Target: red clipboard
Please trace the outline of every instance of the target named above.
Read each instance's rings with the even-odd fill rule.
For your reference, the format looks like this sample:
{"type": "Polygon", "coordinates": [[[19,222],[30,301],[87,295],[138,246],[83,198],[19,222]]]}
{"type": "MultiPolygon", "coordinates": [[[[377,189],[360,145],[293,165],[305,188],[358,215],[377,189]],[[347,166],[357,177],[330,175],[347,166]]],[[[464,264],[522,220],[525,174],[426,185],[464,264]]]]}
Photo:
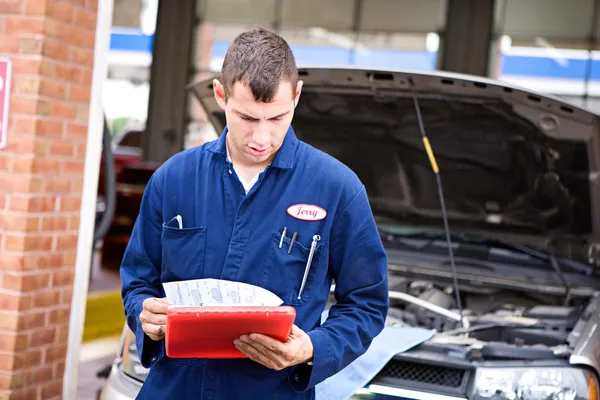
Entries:
{"type": "Polygon", "coordinates": [[[165,338],[166,355],[171,358],[248,358],[235,347],[234,340],[245,334],[256,333],[262,334],[284,342],[288,339],[296,314],[295,308],[288,306],[267,307],[259,306],[203,306],[199,307],[173,307],[168,310],[165,338]]]}

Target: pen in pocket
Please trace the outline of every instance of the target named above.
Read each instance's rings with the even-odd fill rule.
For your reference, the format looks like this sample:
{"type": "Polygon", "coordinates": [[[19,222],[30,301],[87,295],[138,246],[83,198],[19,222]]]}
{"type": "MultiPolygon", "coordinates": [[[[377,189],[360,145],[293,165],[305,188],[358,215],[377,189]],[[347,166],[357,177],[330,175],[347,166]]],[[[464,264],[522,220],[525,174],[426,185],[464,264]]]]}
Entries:
{"type": "Polygon", "coordinates": [[[300,300],[303,291],[305,286],[310,269],[317,243],[320,239],[320,235],[314,235],[309,254],[302,281],[298,296],[298,300],[300,300]]]}
{"type": "Polygon", "coordinates": [[[279,248],[282,248],[283,242],[286,235],[287,229],[287,227],[284,227],[284,229],[281,235],[280,241],[279,244],[279,248]]]}

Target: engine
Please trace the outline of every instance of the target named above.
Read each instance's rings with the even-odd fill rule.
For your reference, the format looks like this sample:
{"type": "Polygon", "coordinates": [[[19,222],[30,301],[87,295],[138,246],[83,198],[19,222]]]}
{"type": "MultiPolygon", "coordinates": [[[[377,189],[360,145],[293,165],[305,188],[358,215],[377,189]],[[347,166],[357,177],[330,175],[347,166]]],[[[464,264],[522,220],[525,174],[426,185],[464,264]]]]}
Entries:
{"type": "Polygon", "coordinates": [[[569,335],[582,314],[584,304],[566,306],[554,304],[553,299],[543,301],[523,293],[506,291],[487,291],[474,288],[470,290],[461,289],[461,302],[463,306],[463,315],[469,322],[469,329],[464,329],[460,321],[454,320],[436,311],[436,306],[460,315],[455,297],[451,287],[437,286],[431,282],[421,281],[410,281],[402,278],[390,281],[390,294],[396,292],[405,293],[418,300],[394,299],[392,295],[387,323],[434,329],[438,332],[453,332],[462,331],[473,339],[486,342],[498,342],[517,345],[532,345],[555,346],[567,344],[569,335]]]}

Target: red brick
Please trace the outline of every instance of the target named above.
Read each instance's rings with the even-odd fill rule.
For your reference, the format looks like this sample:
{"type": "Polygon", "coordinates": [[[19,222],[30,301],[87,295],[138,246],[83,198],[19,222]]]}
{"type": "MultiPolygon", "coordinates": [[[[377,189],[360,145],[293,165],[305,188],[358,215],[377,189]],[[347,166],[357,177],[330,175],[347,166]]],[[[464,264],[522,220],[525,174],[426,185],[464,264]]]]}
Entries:
{"type": "Polygon", "coordinates": [[[60,290],[46,290],[33,294],[33,308],[43,308],[60,304],[60,297],[61,293],[60,290]]]}
{"type": "Polygon", "coordinates": [[[45,15],[46,9],[46,0],[28,0],[26,1],[25,12],[29,15],[45,15]]]}
{"type": "Polygon", "coordinates": [[[65,161],[62,165],[62,173],[65,175],[76,175],[78,176],[83,175],[84,168],[85,164],[84,161],[65,161]]]}
{"type": "Polygon", "coordinates": [[[46,185],[45,190],[46,193],[51,193],[58,194],[71,193],[71,180],[67,178],[61,177],[48,177],[46,181],[46,185]]]}
{"type": "Polygon", "coordinates": [[[44,236],[35,234],[19,235],[6,234],[5,249],[11,251],[48,251],[52,250],[52,236],[44,236]]]}
{"type": "MultiPolygon", "coordinates": [[[[24,375],[22,372],[16,373],[13,372],[9,373],[0,373],[0,390],[13,390],[22,388],[25,384],[24,379],[24,375]]],[[[0,395],[0,400],[5,398],[0,395]]],[[[10,399],[14,399],[11,396],[10,399]]]]}
{"type": "Polygon", "coordinates": [[[82,47],[87,48],[93,49],[95,45],[95,31],[91,31],[79,29],[77,29],[77,33],[76,37],[77,39],[76,44],[82,47]]]}
{"type": "Polygon", "coordinates": [[[0,193],[0,210],[4,210],[6,207],[7,202],[6,199],[6,195],[5,195],[2,193],[0,193]]]}
{"type": "Polygon", "coordinates": [[[76,262],[76,260],[77,252],[65,252],[64,255],[64,265],[67,266],[75,266],[76,262]]]}
{"type": "Polygon", "coordinates": [[[11,331],[16,331],[20,324],[21,320],[18,313],[0,310],[0,330],[11,331]]]}
{"type": "Polygon", "coordinates": [[[18,294],[9,293],[0,289],[0,309],[8,311],[26,311],[30,309],[32,304],[30,296],[25,296],[18,294]]]}
{"type": "Polygon", "coordinates": [[[40,60],[23,58],[19,57],[14,57],[12,61],[13,63],[13,72],[16,74],[35,74],[39,73],[41,61],[40,60]]]}
{"type": "Polygon", "coordinates": [[[100,0],[85,0],[85,4],[86,8],[93,10],[97,10],[98,6],[98,1],[100,0]]]}
{"type": "Polygon", "coordinates": [[[47,137],[51,137],[55,138],[62,137],[64,129],[63,128],[63,121],[59,120],[39,119],[36,123],[36,134],[47,137]]]}
{"type": "Polygon", "coordinates": [[[72,230],[78,230],[80,222],[80,218],[77,214],[76,216],[72,216],[69,223],[69,229],[72,230]]]}
{"type": "Polygon", "coordinates": [[[55,140],[50,143],[49,154],[52,155],[67,157],[71,157],[75,156],[76,152],[76,145],[72,141],[62,140],[55,140]]]}
{"type": "MultiPolygon", "coordinates": [[[[73,103],[69,102],[62,102],[58,101],[53,104],[51,113],[55,117],[59,117],[67,119],[72,119],[76,116],[77,110],[77,105],[73,103]]],[[[58,70],[57,73],[58,75],[58,70]]]]}
{"type": "Polygon", "coordinates": [[[73,19],[73,9],[72,5],[68,4],[68,2],[52,0],[48,0],[47,5],[47,16],[52,17],[65,22],[71,22],[73,19]]]}
{"type": "Polygon", "coordinates": [[[26,37],[21,39],[20,37],[19,44],[20,53],[24,54],[37,55],[41,54],[43,50],[44,45],[44,41],[42,39],[26,37]]]}
{"type": "Polygon", "coordinates": [[[81,202],[81,198],[79,197],[64,197],[60,198],[59,210],[62,212],[69,211],[78,211],[80,210],[81,202]]]}
{"type": "Polygon", "coordinates": [[[38,94],[41,89],[42,83],[39,77],[33,76],[16,76],[14,79],[15,89],[16,93],[25,94],[38,94]]]}
{"type": "Polygon", "coordinates": [[[2,2],[0,2],[0,13],[18,13],[22,12],[23,8],[23,1],[21,0],[2,0],[2,2]]]}
{"type": "Polygon", "coordinates": [[[36,112],[38,103],[36,99],[26,98],[21,98],[13,96],[10,103],[10,111],[11,115],[26,114],[32,114],[36,112]]]}
{"type": "Polygon", "coordinates": [[[18,53],[19,51],[19,43],[15,38],[14,36],[1,34],[3,35],[0,35],[0,52],[5,53],[18,53]]]}
{"type": "Polygon", "coordinates": [[[12,167],[13,158],[11,155],[7,154],[0,153],[0,170],[9,171],[13,168],[12,167]]]}
{"type": "Polygon", "coordinates": [[[72,183],[72,194],[80,194],[82,193],[83,179],[75,179],[72,183]]]}
{"type": "Polygon", "coordinates": [[[47,78],[42,78],[39,85],[39,94],[43,96],[47,96],[56,99],[61,99],[65,97],[66,90],[64,82],[54,80],[47,78]]]}
{"type": "Polygon", "coordinates": [[[43,399],[48,399],[58,397],[61,395],[63,386],[63,381],[62,377],[51,382],[44,384],[41,388],[41,394],[43,399]]]}
{"type": "Polygon", "coordinates": [[[72,235],[62,234],[57,237],[57,239],[56,250],[60,251],[65,250],[72,250],[77,248],[78,240],[78,235],[72,235]]]}
{"type": "Polygon", "coordinates": [[[71,52],[70,61],[75,62],[73,63],[89,66],[93,66],[94,54],[93,50],[72,46],[70,47],[71,52]]]}
{"type": "Polygon", "coordinates": [[[48,40],[45,40],[43,48],[43,55],[48,57],[52,59],[60,60],[64,60],[68,59],[69,53],[69,46],[65,43],[48,40]]]}
{"type": "Polygon", "coordinates": [[[32,153],[35,147],[35,137],[28,137],[21,135],[14,135],[10,136],[6,147],[3,150],[8,152],[24,154],[32,153]]]}
{"type": "Polygon", "coordinates": [[[25,269],[25,257],[21,254],[5,252],[0,252],[0,270],[17,271],[25,269]]]}
{"type": "MultiPolygon", "coordinates": [[[[46,360],[45,358],[46,363],[51,363],[55,361],[60,361],[64,360],[66,355],[67,345],[65,344],[59,344],[57,345],[56,345],[46,349],[46,360]]],[[[68,317],[67,315],[67,319],[68,321],[68,317]]]]}
{"type": "Polygon", "coordinates": [[[81,81],[82,73],[81,69],[77,67],[70,65],[57,64],[56,69],[56,78],[63,79],[68,81],[79,82],[81,81]]]}
{"type": "Polygon", "coordinates": [[[76,25],[83,28],[87,28],[88,30],[95,31],[96,27],[96,23],[97,15],[95,12],[91,12],[83,8],[77,8],[75,11],[75,15],[74,19],[76,25]]]}
{"type": "Polygon", "coordinates": [[[46,196],[32,195],[26,194],[24,195],[15,195],[11,196],[11,202],[10,209],[16,211],[45,212],[54,211],[56,208],[56,199],[50,196],[46,196]]]}
{"type": "Polygon", "coordinates": [[[67,341],[69,336],[69,328],[66,326],[61,326],[63,327],[58,327],[58,333],[59,331],[58,338],[58,342],[62,343],[67,341]]]}
{"type": "MultiPolygon", "coordinates": [[[[15,157],[13,161],[12,167],[12,171],[19,174],[27,173],[31,173],[31,171],[33,163],[33,157],[15,157]]],[[[17,207],[21,205],[16,205],[13,207],[17,207]]]]}
{"type": "Polygon", "coordinates": [[[42,221],[42,230],[47,231],[63,231],[67,230],[68,226],[68,217],[64,216],[56,215],[44,217],[42,221]]]}
{"type": "Polygon", "coordinates": [[[71,286],[74,280],[74,269],[67,269],[69,270],[58,271],[53,273],[52,280],[52,287],[56,288],[58,287],[71,286]]]}
{"type": "Polygon", "coordinates": [[[4,213],[0,215],[0,230],[3,230],[9,232],[13,231],[24,232],[26,231],[33,232],[38,230],[40,224],[39,217],[27,215],[17,215],[10,213],[4,213]]]}
{"type": "MultiPolygon", "coordinates": [[[[50,60],[45,58],[41,61],[40,66],[40,74],[44,76],[50,77],[54,77],[55,76],[56,64],[57,63],[52,60],[50,60]]],[[[50,107],[48,107],[49,111],[50,107]]]]}
{"type": "Polygon", "coordinates": [[[46,312],[36,312],[34,313],[30,313],[24,314],[20,317],[17,329],[20,331],[25,330],[30,330],[40,328],[46,326],[46,312]]]}
{"type": "Polygon", "coordinates": [[[15,275],[5,272],[3,275],[2,288],[24,292],[28,292],[33,290],[49,288],[50,278],[50,273],[38,273],[25,275],[21,274],[15,275]]]}
{"type": "MultiPolygon", "coordinates": [[[[35,386],[31,387],[28,387],[10,392],[10,395],[5,399],[10,400],[38,400],[41,393],[41,390],[39,386],[35,386]]],[[[5,398],[0,398],[3,400],[5,398]]]]}
{"type": "MultiPolygon", "coordinates": [[[[33,162],[32,169],[32,173],[36,174],[51,175],[56,175],[60,173],[61,162],[55,159],[45,158],[35,158],[33,162]]],[[[50,131],[50,128],[47,129],[50,131]]]]}
{"type": "MultiPolygon", "coordinates": [[[[49,316],[49,324],[64,325],[68,324],[70,316],[70,305],[63,305],[64,308],[60,308],[51,310],[49,316]]],[[[54,361],[52,360],[46,360],[49,361],[54,361]]]]}
{"type": "Polygon", "coordinates": [[[66,133],[65,137],[72,139],[83,140],[87,139],[88,131],[88,127],[86,124],[74,123],[69,123],[65,131],[66,133]]]}
{"type": "Polygon", "coordinates": [[[38,384],[46,382],[51,380],[54,376],[54,365],[43,365],[31,370],[27,371],[25,380],[27,385],[38,384]]]}
{"type": "Polygon", "coordinates": [[[92,81],[93,73],[91,69],[85,68],[86,69],[82,69],[82,84],[87,85],[91,85],[92,81]]]}
{"type": "Polygon", "coordinates": [[[21,176],[9,173],[0,171],[0,191],[4,190],[10,192],[27,192],[31,187],[31,182],[21,176]]]}
{"type": "Polygon", "coordinates": [[[56,329],[52,327],[53,328],[43,328],[45,329],[35,331],[30,334],[29,343],[29,347],[37,347],[45,345],[51,344],[55,341],[56,337],[56,329]]]}
{"type": "Polygon", "coordinates": [[[9,352],[20,351],[26,348],[28,342],[28,338],[26,334],[20,334],[4,332],[5,333],[0,333],[0,351],[5,351],[9,352]]]}
{"type": "Polygon", "coordinates": [[[58,253],[50,253],[47,254],[35,256],[34,264],[37,269],[52,269],[59,268],[65,266],[64,254],[58,253]]]}
{"type": "Polygon", "coordinates": [[[66,288],[61,291],[60,302],[62,304],[71,304],[73,292],[72,286],[71,288],[66,288]]]}
{"type": "Polygon", "coordinates": [[[44,30],[44,26],[43,19],[38,17],[16,16],[12,16],[6,20],[6,32],[12,35],[25,34],[42,34],[44,30]]]}
{"type": "Polygon", "coordinates": [[[38,365],[41,363],[42,355],[42,351],[39,349],[33,349],[35,350],[30,350],[14,354],[15,358],[14,363],[14,369],[17,370],[36,365],[38,365]]]}
{"type": "Polygon", "coordinates": [[[68,99],[76,101],[89,102],[90,98],[90,87],[81,85],[73,84],[69,84],[68,99]]]}
{"type": "Polygon", "coordinates": [[[36,132],[37,118],[26,116],[15,118],[12,119],[12,128],[13,133],[24,133],[33,134],[36,132]]]}

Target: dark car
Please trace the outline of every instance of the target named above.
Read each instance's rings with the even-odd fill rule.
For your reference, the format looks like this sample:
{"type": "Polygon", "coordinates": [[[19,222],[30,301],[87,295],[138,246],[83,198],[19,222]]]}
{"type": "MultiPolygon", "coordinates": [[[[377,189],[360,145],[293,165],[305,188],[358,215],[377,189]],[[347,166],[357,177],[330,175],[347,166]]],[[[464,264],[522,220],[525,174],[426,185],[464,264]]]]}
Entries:
{"type": "MultiPolygon", "coordinates": [[[[598,375],[600,371],[600,141],[599,116],[561,100],[479,77],[437,73],[339,68],[302,68],[303,92],[292,123],[298,137],[349,165],[365,184],[389,259],[391,306],[387,323],[435,329],[437,333],[428,341],[396,356],[360,391],[364,397],[379,395],[410,399],[537,400],[598,399],[598,375]],[[440,184],[432,169],[439,168],[440,184]],[[427,143],[431,143],[431,158],[426,151],[427,143]]],[[[147,372],[138,361],[132,333],[125,327],[123,351],[114,364],[103,393],[103,399],[134,398],[147,372]]],[[[218,132],[224,127],[225,117],[214,100],[210,78],[192,86],[218,132]]]]}

